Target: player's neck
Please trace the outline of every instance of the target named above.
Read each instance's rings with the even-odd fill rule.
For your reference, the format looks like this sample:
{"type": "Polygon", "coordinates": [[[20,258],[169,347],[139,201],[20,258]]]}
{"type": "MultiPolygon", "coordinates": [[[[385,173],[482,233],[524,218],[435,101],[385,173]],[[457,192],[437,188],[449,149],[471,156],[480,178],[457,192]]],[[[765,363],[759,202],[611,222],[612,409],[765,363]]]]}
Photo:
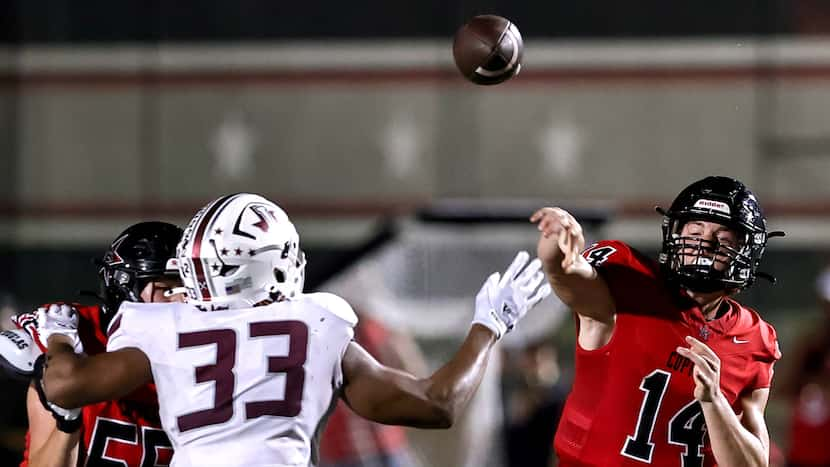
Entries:
{"type": "Polygon", "coordinates": [[[726,296],[722,291],[706,293],[697,292],[686,290],[686,294],[694,301],[697,303],[705,319],[709,321],[716,319],[723,314],[722,312],[722,305],[724,305],[726,296]]]}

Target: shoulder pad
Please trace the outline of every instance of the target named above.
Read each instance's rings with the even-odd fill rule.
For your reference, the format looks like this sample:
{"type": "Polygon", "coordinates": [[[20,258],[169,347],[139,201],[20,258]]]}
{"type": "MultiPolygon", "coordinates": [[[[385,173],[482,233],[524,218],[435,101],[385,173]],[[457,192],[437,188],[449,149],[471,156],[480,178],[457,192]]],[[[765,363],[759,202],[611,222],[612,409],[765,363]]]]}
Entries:
{"type": "Polygon", "coordinates": [[[311,303],[324,309],[345,321],[352,327],[356,326],[358,322],[358,318],[350,305],[342,298],[332,293],[320,292],[321,293],[305,294],[302,297],[311,303]]]}
{"type": "Polygon", "coordinates": [[[163,303],[159,304],[155,303],[137,303],[124,301],[119,307],[116,313],[110,321],[107,330],[107,336],[111,336],[121,325],[123,320],[126,319],[132,321],[132,316],[137,313],[146,313],[154,309],[160,309],[159,305],[171,305],[171,303],[163,303]]]}
{"type": "Polygon", "coordinates": [[[767,353],[767,358],[771,361],[779,360],[782,356],[779,345],[776,331],[772,325],[762,320],[760,327],[761,338],[767,353]]]}
{"type": "Polygon", "coordinates": [[[763,319],[758,311],[750,307],[746,306],[735,300],[730,299],[731,303],[735,306],[739,307],[740,315],[738,323],[736,325],[737,332],[747,332],[751,333],[753,341],[757,342],[756,353],[761,361],[773,362],[781,358],[781,354],[778,341],[777,333],[774,327],[763,319]]]}

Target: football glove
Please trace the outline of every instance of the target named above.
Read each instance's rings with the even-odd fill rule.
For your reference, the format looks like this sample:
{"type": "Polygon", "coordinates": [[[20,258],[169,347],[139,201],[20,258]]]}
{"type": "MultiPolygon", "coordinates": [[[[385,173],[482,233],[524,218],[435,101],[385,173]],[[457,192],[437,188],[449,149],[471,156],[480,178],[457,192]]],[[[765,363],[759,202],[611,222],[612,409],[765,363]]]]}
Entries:
{"type": "Polygon", "coordinates": [[[520,251],[503,275],[495,273],[488,277],[476,297],[473,324],[480,324],[490,329],[499,338],[511,330],[520,319],[534,306],[551,293],[551,286],[545,280],[544,274],[541,270],[541,262],[538,258],[528,263],[529,255],[526,251],[520,251]]]}
{"type": "Polygon", "coordinates": [[[68,337],[76,353],[83,353],[83,346],[78,334],[79,313],[72,305],[63,303],[58,303],[38,308],[35,313],[36,323],[36,335],[33,334],[33,338],[38,341],[43,348],[47,347],[49,337],[53,335],[58,334],[68,337]]]}

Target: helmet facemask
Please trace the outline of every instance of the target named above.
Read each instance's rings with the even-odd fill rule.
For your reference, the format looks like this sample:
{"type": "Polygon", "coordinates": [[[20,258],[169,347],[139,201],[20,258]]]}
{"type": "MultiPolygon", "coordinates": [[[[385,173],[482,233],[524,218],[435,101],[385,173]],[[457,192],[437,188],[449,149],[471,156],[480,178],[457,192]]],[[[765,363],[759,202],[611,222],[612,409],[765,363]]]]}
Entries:
{"type": "Polygon", "coordinates": [[[696,236],[682,235],[683,228],[688,221],[699,220],[718,221],[711,219],[672,219],[667,217],[664,221],[664,241],[660,261],[668,270],[673,279],[690,290],[707,293],[722,290],[738,290],[748,287],[754,279],[754,271],[763,253],[767,236],[763,233],[751,233],[742,228],[731,228],[737,235],[737,245],[733,246],[722,243],[716,238],[709,240],[696,236]]]}
{"type": "Polygon", "coordinates": [[[138,280],[133,272],[125,269],[108,267],[103,264],[99,271],[99,275],[101,279],[102,292],[102,296],[108,309],[112,309],[114,313],[123,301],[136,302],[141,302],[140,294],[147,282],[138,280]]]}
{"type": "Polygon", "coordinates": [[[306,259],[305,254],[296,244],[292,246],[290,242],[286,242],[280,254],[280,262],[273,268],[273,272],[276,283],[270,293],[272,300],[277,301],[285,299],[294,298],[297,293],[302,292],[304,286],[306,259]]]}
{"type": "Polygon", "coordinates": [[[99,275],[101,279],[102,293],[107,308],[116,311],[123,301],[134,302],[142,302],[141,293],[149,283],[163,279],[179,279],[176,271],[168,271],[151,274],[143,274],[137,273],[128,269],[115,267],[106,267],[104,264],[99,271],[99,275]]]}
{"type": "Polygon", "coordinates": [[[783,232],[768,232],[764,215],[756,197],[743,183],[730,177],[710,176],[689,185],[676,197],[668,211],[656,208],[664,216],[662,228],[662,246],[659,259],[665,273],[670,280],[689,290],[704,293],[722,291],[733,293],[751,286],[757,277],[763,277],[775,283],[774,276],[757,271],[769,238],[783,236],[783,232]],[[724,243],[719,239],[706,240],[694,233],[684,234],[684,226],[695,221],[703,221],[718,224],[727,228],[736,235],[733,242],[724,243]]]}

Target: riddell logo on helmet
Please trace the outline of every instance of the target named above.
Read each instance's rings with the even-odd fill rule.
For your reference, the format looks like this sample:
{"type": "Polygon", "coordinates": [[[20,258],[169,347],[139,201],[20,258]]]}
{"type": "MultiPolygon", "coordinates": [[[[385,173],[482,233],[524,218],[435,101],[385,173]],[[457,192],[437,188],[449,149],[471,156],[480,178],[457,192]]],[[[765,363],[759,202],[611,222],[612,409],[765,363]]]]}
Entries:
{"type": "Polygon", "coordinates": [[[719,201],[700,199],[695,202],[694,207],[697,208],[709,209],[711,210],[720,212],[728,215],[732,213],[731,212],[729,205],[725,203],[719,201]]]}

